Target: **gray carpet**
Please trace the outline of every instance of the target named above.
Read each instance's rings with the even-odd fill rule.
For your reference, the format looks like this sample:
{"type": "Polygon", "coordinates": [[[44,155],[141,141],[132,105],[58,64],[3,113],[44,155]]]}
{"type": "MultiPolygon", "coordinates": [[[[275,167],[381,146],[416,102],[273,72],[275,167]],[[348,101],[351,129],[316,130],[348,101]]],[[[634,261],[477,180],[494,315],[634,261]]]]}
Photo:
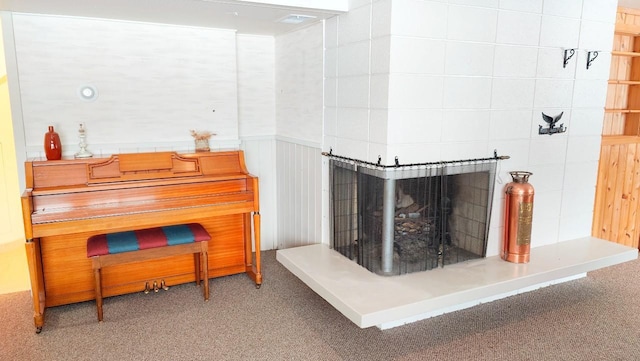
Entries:
{"type": "Polygon", "coordinates": [[[640,360],[640,261],[634,261],[589,273],[588,277],[384,331],[374,328],[360,329],[344,317],[276,261],[274,250],[263,254],[264,284],[259,290],[246,275],[236,275],[211,280],[211,300],[205,304],[198,288],[191,284],[172,287],[169,291],[146,295],[140,293],[105,299],[103,324],[96,321],[95,304],[91,302],[49,308],[42,334],[34,334],[30,294],[25,292],[0,295],[0,360],[330,360],[640,360]]]}

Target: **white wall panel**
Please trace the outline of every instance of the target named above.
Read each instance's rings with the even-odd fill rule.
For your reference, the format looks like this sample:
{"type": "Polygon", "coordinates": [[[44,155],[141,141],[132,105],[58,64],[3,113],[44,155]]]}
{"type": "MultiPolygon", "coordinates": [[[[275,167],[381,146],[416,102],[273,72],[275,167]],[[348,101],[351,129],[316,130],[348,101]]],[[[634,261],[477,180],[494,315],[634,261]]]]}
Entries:
{"type": "Polygon", "coordinates": [[[302,30],[276,37],[275,41],[276,49],[276,133],[281,136],[309,142],[321,143],[322,137],[323,81],[324,60],[323,55],[323,23],[318,23],[302,30]]]}
{"type": "Polygon", "coordinates": [[[391,16],[391,28],[381,29],[379,27],[378,33],[385,31],[394,35],[403,36],[401,35],[429,38],[445,39],[447,35],[448,13],[448,8],[447,4],[433,1],[407,0],[394,0],[392,3],[391,16]]]}
{"type": "Polygon", "coordinates": [[[497,38],[496,42],[500,44],[531,45],[537,45],[539,40],[540,27],[541,21],[541,15],[537,14],[508,11],[500,11],[498,17],[497,38]]]}
{"type": "Polygon", "coordinates": [[[493,80],[491,100],[491,108],[496,109],[521,109],[532,108],[534,101],[535,79],[504,78],[497,78],[493,80]]]}
{"type": "Polygon", "coordinates": [[[358,42],[369,39],[370,31],[370,26],[371,4],[366,4],[362,6],[351,10],[347,14],[340,16],[340,20],[338,24],[338,30],[339,34],[338,39],[338,45],[343,45],[351,43],[358,42]]]}
{"type": "Polygon", "coordinates": [[[495,45],[491,44],[472,43],[462,42],[447,42],[446,49],[445,74],[450,75],[483,76],[491,76],[493,72],[493,68],[495,49],[495,45]]]}
{"type": "Polygon", "coordinates": [[[494,62],[493,67],[493,75],[496,77],[529,77],[527,78],[535,77],[537,65],[537,56],[538,52],[537,48],[533,47],[502,45],[497,45],[495,48],[494,62]]]}
{"type": "Polygon", "coordinates": [[[582,20],[586,20],[601,21],[601,22],[612,23],[615,21],[615,14],[618,4],[618,0],[583,0],[582,20]]]}
{"type": "MultiPolygon", "coordinates": [[[[500,0],[499,6],[501,9],[537,13],[541,13],[543,6],[543,0],[500,0]]],[[[594,1],[600,1],[596,0],[594,1]]]]}
{"type": "Polygon", "coordinates": [[[532,110],[528,109],[523,110],[492,110],[489,133],[491,139],[507,140],[509,139],[513,140],[515,139],[528,140],[531,134],[532,110]]]}
{"type": "Polygon", "coordinates": [[[579,44],[579,48],[584,49],[604,51],[609,51],[613,46],[613,34],[615,25],[613,23],[609,23],[590,21],[583,21],[581,23],[580,37],[579,44]]]}
{"type": "Polygon", "coordinates": [[[445,63],[447,43],[443,40],[436,40],[427,38],[407,37],[391,36],[391,42],[390,63],[385,72],[398,72],[424,74],[443,75],[445,72],[445,63]]]}
{"type": "Polygon", "coordinates": [[[580,18],[582,13],[583,0],[544,0],[543,13],[546,15],[555,15],[559,16],[576,18],[580,18]]]}
{"type": "Polygon", "coordinates": [[[488,77],[446,77],[444,81],[443,107],[447,109],[485,109],[490,107],[491,99],[492,79],[488,77]]]}
{"type": "Polygon", "coordinates": [[[495,42],[497,27],[497,10],[489,8],[481,8],[453,5],[449,7],[447,27],[447,39],[454,40],[474,41],[485,42],[495,42]]]}
{"type": "Polygon", "coordinates": [[[276,130],[275,113],[275,46],[273,37],[263,36],[237,35],[237,41],[238,113],[239,133],[240,137],[254,136],[275,135],[276,130]]]}
{"type": "Polygon", "coordinates": [[[542,16],[540,39],[539,45],[542,46],[564,48],[578,48],[580,27],[580,20],[556,16],[542,16]]]}
{"type": "Polygon", "coordinates": [[[339,47],[337,53],[337,63],[341,65],[337,67],[336,76],[340,77],[343,76],[357,76],[369,73],[370,51],[370,42],[368,40],[347,44],[339,47]]]}

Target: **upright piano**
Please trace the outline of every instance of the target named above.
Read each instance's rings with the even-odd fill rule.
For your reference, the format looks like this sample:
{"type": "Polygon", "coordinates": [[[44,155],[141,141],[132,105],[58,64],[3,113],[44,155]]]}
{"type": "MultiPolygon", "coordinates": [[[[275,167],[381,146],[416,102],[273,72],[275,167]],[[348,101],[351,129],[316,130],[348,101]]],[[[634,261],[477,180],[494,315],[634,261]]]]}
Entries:
{"type": "MultiPolygon", "coordinates": [[[[103,158],[67,159],[53,161],[37,160],[25,162],[26,189],[22,196],[22,204],[28,262],[32,291],[35,327],[38,331],[43,327],[45,308],[94,299],[94,283],[91,262],[86,253],[86,240],[96,234],[194,222],[202,224],[212,237],[209,243],[209,277],[217,277],[246,272],[258,288],[262,282],[260,262],[260,225],[258,179],[247,172],[243,151],[227,151],[188,154],[165,152],[118,154],[103,158]]],[[[103,295],[107,297],[145,290],[145,284],[163,281],[168,285],[194,282],[194,259],[191,254],[110,267],[103,271],[103,295]]]]}

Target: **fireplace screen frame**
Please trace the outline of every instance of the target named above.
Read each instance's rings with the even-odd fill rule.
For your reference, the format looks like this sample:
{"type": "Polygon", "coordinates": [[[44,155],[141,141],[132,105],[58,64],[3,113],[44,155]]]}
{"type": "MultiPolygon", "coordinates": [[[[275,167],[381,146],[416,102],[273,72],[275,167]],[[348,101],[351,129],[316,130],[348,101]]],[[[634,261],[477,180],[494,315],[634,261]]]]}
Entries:
{"type": "Polygon", "coordinates": [[[330,178],[330,192],[331,247],[338,252],[374,273],[387,276],[423,271],[473,259],[486,257],[487,245],[495,184],[497,161],[508,157],[499,157],[458,161],[389,166],[383,166],[330,154],[329,172],[330,178]],[[402,197],[419,199],[413,206],[403,207],[402,197]]]}

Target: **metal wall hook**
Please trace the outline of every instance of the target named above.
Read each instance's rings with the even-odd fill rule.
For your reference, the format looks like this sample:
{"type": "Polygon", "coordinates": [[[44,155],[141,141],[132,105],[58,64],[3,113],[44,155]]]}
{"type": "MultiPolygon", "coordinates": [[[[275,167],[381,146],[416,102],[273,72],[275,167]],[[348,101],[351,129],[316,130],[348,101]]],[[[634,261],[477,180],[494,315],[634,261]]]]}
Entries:
{"type": "Polygon", "coordinates": [[[146,282],[145,285],[144,293],[147,294],[151,293],[150,292],[150,289],[149,282],[146,282]]]}
{"type": "Polygon", "coordinates": [[[564,55],[563,68],[567,68],[566,67],[569,61],[575,54],[576,49],[574,48],[570,49],[565,49],[564,51],[564,55]]]}
{"type": "Polygon", "coordinates": [[[599,53],[598,51],[587,51],[587,58],[586,69],[589,69],[593,61],[598,57],[599,53]]]}
{"type": "Polygon", "coordinates": [[[159,292],[159,289],[157,281],[154,281],[153,285],[153,289],[155,293],[159,292]]]}

